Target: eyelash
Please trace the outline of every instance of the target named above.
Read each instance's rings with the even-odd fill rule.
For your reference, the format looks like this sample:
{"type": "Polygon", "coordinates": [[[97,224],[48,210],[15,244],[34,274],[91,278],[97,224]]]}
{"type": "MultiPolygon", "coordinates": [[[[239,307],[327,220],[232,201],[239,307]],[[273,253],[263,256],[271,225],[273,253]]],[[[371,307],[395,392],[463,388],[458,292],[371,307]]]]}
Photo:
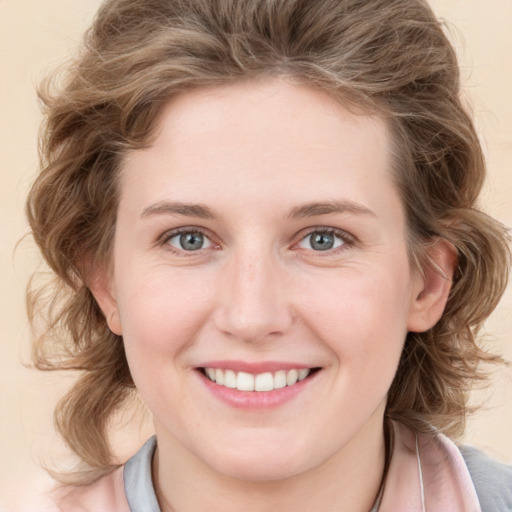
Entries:
{"type": "MultiPolygon", "coordinates": [[[[309,237],[314,234],[333,236],[341,240],[342,244],[340,246],[329,249],[323,251],[310,249],[311,253],[330,255],[346,250],[355,244],[357,240],[347,232],[337,228],[318,227],[314,228],[310,228],[306,233],[302,235],[298,241],[293,244],[292,248],[297,246],[309,237]]],[[[187,251],[183,249],[178,249],[170,245],[169,242],[173,238],[183,234],[200,234],[210,241],[214,248],[218,248],[220,244],[214,242],[212,236],[205,230],[201,228],[192,226],[178,228],[164,233],[158,240],[158,245],[167,247],[166,249],[182,256],[193,256],[200,253],[205,249],[199,249],[196,251],[187,251]]]]}
{"type": "Polygon", "coordinates": [[[203,249],[200,249],[196,251],[187,251],[183,249],[178,249],[174,247],[169,244],[170,240],[180,235],[185,234],[200,234],[206,239],[210,241],[214,248],[220,246],[212,241],[213,238],[207,231],[201,228],[192,226],[187,226],[189,227],[178,228],[171,231],[167,231],[159,238],[158,243],[161,247],[165,246],[167,250],[172,252],[181,256],[193,256],[201,253],[203,249]]]}
{"type": "Polygon", "coordinates": [[[330,255],[334,253],[345,250],[354,245],[355,241],[354,237],[346,232],[337,228],[318,227],[316,228],[312,228],[303,236],[300,239],[300,241],[293,245],[297,245],[304,241],[309,237],[310,237],[314,234],[326,235],[335,237],[341,240],[342,244],[337,247],[334,247],[330,249],[323,250],[311,251],[314,253],[330,255]]]}

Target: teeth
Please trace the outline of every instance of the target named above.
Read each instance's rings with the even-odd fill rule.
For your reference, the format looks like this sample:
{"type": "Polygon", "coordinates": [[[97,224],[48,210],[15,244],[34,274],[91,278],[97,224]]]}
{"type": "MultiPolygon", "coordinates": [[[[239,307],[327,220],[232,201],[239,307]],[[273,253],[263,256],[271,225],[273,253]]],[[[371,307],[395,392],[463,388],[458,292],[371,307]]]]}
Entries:
{"type": "Polygon", "coordinates": [[[215,379],[218,384],[223,385],[224,385],[224,371],[220,369],[216,369],[215,372],[215,379]]]}
{"type": "Polygon", "coordinates": [[[236,372],[232,370],[226,370],[211,368],[205,368],[205,373],[210,380],[226,387],[243,391],[271,391],[275,389],[280,389],[286,386],[292,386],[299,381],[303,380],[311,373],[311,369],[304,369],[280,370],[274,373],[268,372],[255,375],[245,372],[236,372]]]}
{"type": "Polygon", "coordinates": [[[308,375],[309,375],[310,371],[309,369],[302,369],[298,370],[298,381],[304,380],[308,375]]]}
{"type": "MultiPolygon", "coordinates": [[[[286,371],[282,370],[280,370],[274,374],[274,389],[278,389],[282,388],[286,386],[286,371]]],[[[309,374],[309,370],[307,370],[308,372],[309,374]]]]}
{"type": "MultiPolygon", "coordinates": [[[[225,386],[229,388],[236,388],[237,386],[237,376],[235,372],[231,370],[226,370],[224,373],[224,386],[225,386]]],[[[223,371],[221,370],[215,370],[218,371],[223,371]]]]}
{"type": "Polygon", "coordinates": [[[255,381],[254,376],[251,374],[243,372],[239,372],[237,376],[237,382],[236,389],[243,391],[254,391],[255,381]]]}
{"type": "Polygon", "coordinates": [[[255,379],[255,391],[270,391],[274,389],[274,378],[272,373],[268,372],[266,373],[258,374],[255,379]]]}
{"type": "Polygon", "coordinates": [[[290,386],[294,385],[297,382],[298,378],[298,370],[291,370],[287,373],[286,382],[287,380],[287,385],[290,386]]]}

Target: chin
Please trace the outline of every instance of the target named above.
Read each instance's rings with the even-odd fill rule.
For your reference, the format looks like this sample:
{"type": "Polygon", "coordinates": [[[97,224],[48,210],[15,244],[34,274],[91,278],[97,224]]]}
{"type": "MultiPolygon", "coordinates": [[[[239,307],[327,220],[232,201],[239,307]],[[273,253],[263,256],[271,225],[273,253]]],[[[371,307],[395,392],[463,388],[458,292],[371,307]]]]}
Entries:
{"type": "Polygon", "coordinates": [[[215,455],[209,465],[215,471],[227,477],[250,482],[265,482],[285,480],[300,474],[306,472],[321,463],[321,461],[308,460],[303,451],[295,449],[260,449],[259,448],[240,450],[215,455]],[[300,460],[296,457],[301,454],[300,460]]]}
{"type": "Polygon", "coordinates": [[[252,460],[241,463],[226,464],[225,460],[218,468],[214,468],[220,473],[227,477],[248,482],[273,482],[282,481],[293,477],[303,472],[300,467],[288,464],[279,463],[274,460],[267,460],[262,462],[252,460]]]}

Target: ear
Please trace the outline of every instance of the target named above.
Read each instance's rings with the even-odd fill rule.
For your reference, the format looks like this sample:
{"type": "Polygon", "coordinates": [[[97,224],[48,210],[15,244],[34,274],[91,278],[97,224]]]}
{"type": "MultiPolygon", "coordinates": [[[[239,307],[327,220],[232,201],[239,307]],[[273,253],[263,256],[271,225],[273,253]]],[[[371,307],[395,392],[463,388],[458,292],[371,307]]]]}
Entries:
{"type": "Polygon", "coordinates": [[[122,329],[119,312],[112,283],[111,273],[103,267],[94,266],[96,267],[87,270],[87,285],[103,313],[110,329],[114,334],[122,336],[122,329]]]}
{"type": "Polygon", "coordinates": [[[453,276],[458,262],[457,251],[453,244],[443,239],[439,238],[434,244],[426,249],[426,263],[423,269],[416,270],[415,283],[412,298],[412,302],[409,314],[408,330],[414,332],[425,332],[436,324],[440,319],[444,311],[452,285],[453,276]]]}

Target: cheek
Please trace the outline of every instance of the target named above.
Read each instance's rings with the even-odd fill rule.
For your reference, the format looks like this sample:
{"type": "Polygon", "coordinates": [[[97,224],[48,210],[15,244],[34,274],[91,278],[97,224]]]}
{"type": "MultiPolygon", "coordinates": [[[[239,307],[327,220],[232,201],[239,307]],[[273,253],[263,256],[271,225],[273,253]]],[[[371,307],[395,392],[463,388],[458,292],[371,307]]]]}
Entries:
{"type": "Polygon", "coordinates": [[[311,293],[304,309],[307,313],[307,322],[318,338],[323,340],[328,345],[343,371],[353,375],[362,382],[371,381],[380,374],[387,380],[393,376],[400,356],[407,331],[409,283],[404,277],[396,274],[380,275],[368,272],[362,273],[354,271],[347,273],[337,281],[332,279],[330,286],[316,286],[317,293],[311,293]]]}
{"type": "Polygon", "coordinates": [[[164,355],[176,357],[180,352],[197,334],[207,320],[212,298],[207,291],[210,287],[201,279],[184,279],[176,269],[169,270],[164,267],[144,272],[131,271],[137,277],[127,281],[119,288],[118,301],[127,355],[133,354],[145,359],[158,359],[164,355]]]}
{"type": "Polygon", "coordinates": [[[179,276],[179,272],[159,268],[153,272],[135,272],[137,278],[126,280],[119,290],[119,304],[125,350],[128,363],[135,385],[143,400],[152,411],[159,411],[164,417],[169,405],[169,399],[173,403],[186,393],[184,387],[184,374],[187,370],[183,363],[189,346],[194,343],[208,318],[210,298],[203,288],[179,276]],[[163,389],[172,391],[162,392],[163,389]]]}

